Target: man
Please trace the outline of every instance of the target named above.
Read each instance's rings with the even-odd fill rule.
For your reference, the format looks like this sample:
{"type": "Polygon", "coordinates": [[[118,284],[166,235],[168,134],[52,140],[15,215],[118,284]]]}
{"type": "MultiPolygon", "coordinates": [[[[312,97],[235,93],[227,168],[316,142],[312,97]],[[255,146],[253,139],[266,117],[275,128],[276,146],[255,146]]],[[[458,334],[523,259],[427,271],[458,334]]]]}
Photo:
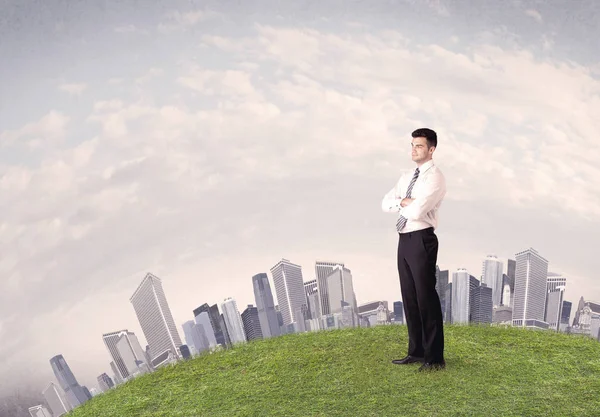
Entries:
{"type": "Polygon", "coordinates": [[[402,176],[394,187],[383,197],[382,208],[384,212],[398,213],[396,228],[399,235],[397,261],[402,297],[409,337],[407,357],[391,361],[395,364],[423,363],[418,371],[445,369],[443,323],[440,300],[435,288],[438,241],[435,231],[438,225],[438,211],[446,192],[445,177],[433,161],[433,154],[437,146],[437,133],[431,129],[421,128],[412,132],[412,159],[417,165],[416,169],[402,176]]]}

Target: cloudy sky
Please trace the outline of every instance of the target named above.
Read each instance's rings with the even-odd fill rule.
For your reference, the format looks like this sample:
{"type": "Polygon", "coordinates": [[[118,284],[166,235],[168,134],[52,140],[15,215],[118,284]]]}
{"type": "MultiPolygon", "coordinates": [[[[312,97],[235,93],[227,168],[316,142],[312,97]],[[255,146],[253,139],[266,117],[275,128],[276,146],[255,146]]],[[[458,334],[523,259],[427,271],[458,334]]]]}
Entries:
{"type": "Polygon", "coordinates": [[[0,391],[28,382],[40,391],[52,377],[48,359],[62,352],[81,383],[97,387],[96,376],[111,369],[101,334],[127,327],[144,340],[129,298],[147,271],[160,276],[179,329],[198,305],[235,297],[241,310],[254,301],[250,277],[286,258],[302,266],[305,281],[314,278],[315,260],[342,261],[352,270],[358,302],[401,299],[396,266],[395,216],[381,211],[380,200],[405,170],[410,169],[410,132],[420,126],[433,127],[440,136],[435,161],[447,177],[448,193],[440,215],[440,268],[452,270],[463,266],[479,277],[483,258],[492,253],[504,260],[531,246],[550,261],[550,270],[568,276],[567,299],[576,303],[580,296],[600,300],[596,240],[600,233],[600,140],[600,28],[600,8],[596,1],[353,1],[245,2],[0,0],[0,391]]]}

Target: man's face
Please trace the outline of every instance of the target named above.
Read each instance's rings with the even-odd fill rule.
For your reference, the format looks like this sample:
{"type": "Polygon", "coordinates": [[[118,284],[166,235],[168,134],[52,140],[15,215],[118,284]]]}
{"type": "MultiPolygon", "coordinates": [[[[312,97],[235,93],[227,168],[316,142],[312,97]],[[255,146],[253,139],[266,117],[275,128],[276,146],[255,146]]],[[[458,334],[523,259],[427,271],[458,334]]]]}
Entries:
{"type": "Polygon", "coordinates": [[[428,148],[426,138],[422,137],[412,138],[412,161],[419,163],[425,162],[430,159],[432,155],[435,148],[434,147],[428,148]]]}

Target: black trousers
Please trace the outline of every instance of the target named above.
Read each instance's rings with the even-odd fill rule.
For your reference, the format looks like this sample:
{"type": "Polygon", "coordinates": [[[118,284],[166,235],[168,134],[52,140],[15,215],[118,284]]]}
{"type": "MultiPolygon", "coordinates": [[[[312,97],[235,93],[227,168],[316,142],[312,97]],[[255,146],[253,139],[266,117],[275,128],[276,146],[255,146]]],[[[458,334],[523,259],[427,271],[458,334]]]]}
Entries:
{"type": "Polygon", "coordinates": [[[436,269],[438,249],[438,239],[432,227],[421,230],[399,234],[397,262],[403,303],[409,338],[408,354],[413,356],[424,357],[426,362],[440,362],[445,359],[443,353],[444,349],[443,320],[440,299],[435,288],[436,282],[436,269]]]}

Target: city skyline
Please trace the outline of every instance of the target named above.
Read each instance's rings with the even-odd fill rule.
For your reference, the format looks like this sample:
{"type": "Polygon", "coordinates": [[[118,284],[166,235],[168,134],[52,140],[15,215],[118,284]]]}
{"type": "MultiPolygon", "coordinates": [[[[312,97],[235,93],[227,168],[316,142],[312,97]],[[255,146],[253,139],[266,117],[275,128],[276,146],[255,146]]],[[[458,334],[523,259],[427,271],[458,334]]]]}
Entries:
{"type": "Polygon", "coordinates": [[[531,246],[551,262],[548,268],[569,280],[564,297],[576,306],[581,295],[600,301],[594,236],[599,236],[600,179],[597,106],[600,89],[599,29],[589,20],[596,3],[583,1],[569,9],[530,1],[512,2],[485,14],[480,3],[399,1],[398,5],[369,5],[356,2],[342,13],[336,2],[305,8],[297,4],[277,5],[266,0],[255,6],[219,2],[155,1],[142,11],[129,0],[103,8],[82,2],[66,7],[62,1],[48,0],[43,4],[7,1],[2,7],[8,19],[0,21],[0,92],[0,210],[2,214],[0,254],[0,360],[0,393],[27,382],[43,388],[52,377],[46,361],[57,353],[63,354],[82,385],[92,387],[111,361],[100,335],[126,328],[145,340],[131,305],[126,302],[148,270],[162,278],[178,332],[199,304],[218,304],[231,296],[240,308],[255,303],[248,282],[255,273],[266,272],[282,257],[302,266],[304,282],[315,278],[314,261],[322,259],[348,264],[358,304],[380,299],[401,300],[395,257],[397,240],[394,217],[380,212],[381,197],[411,164],[409,132],[424,125],[436,129],[440,140],[434,158],[448,180],[448,195],[440,210],[438,265],[452,272],[463,266],[478,279],[485,256],[494,254],[504,261],[531,246]]]}
{"type": "MultiPolygon", "coordinates": [[[[467,279],[467,284],[462,284],[463,290],[458,291],[471,293],[471,296],[467,295],[470,301],[466,304],[463,303],[463,307],[467,309],[467,313],[458,313],[457,307],[456,299],[452,304],[458,315],[457,319],[453,317],[453,322],[460,324],[464,324],[473,320],[477,320],[484,316],[479,316],[478,307],[474,308],[471,304],[473,303],[473,296],[477,297],[475,303],[479,306],[479,296],[474,294],[473,290],[489,290],[489,306],[491,309],[492,303],[492,288],[484,288],[487,285],[479,280],[485,276],[485,266],[478,277],[473,276],[468,269],[461,267],[454,271],[448,270],[438,265],[437,267],[440,272],[448,273],[452,278],[449,282],[454,283],[456,278],[463,280],[467,279]],[[465,278],[460,278],[463,274],[465,278]],[[477,319],[474,315],[478,315],[477,319]],[[470,317],[473,313],[473,318],[470,317]]],[[[515,262],[517,266],[515,273],[517,273],[516,281],[520,283],[515,290],[520,287],[526,286],[530,278],[524,272],[523,255],[528,254],[544,262],[544,266],[543,271],[546,277],[544,288],[549,291],[555,289],[557,285],[568,286],[568,279],[560,274],[548,270],[549,261],[545,259],[533,248],[527,248],[515,254],[516,260],[508,258],[505,263],[500,260],[494,255],[489,255],[485,257],[484,264],[491,259],[502,262],[507,267],[500,272],[508,272],[510,262],[515,262]]],[[[223,302],[219,303],[219,312],[225,316],[225,321],[228,327],[237,328],[241,331],[242,335],[231,340],[235,343],[246,342],[244,331],[245,326],[242,322],[243,318],[241,312],[237,307],[237,301],[230,297],[226,297],[223,302]]],[[[249,281],[252,293],[256,301],[256,297],[261,295],[254,291],[255,282],[258,277],[262,276],[266,276],[269,281],[277,279],[281,279],[279,268],[281,266],[291,266],[295,268],[302,269],[302,265],[295,264],[286,258],[281,258],[271,270],[271,277],[264,273],[253,274],[249,281]]],[[[115,357],[111,349],[112,345],[106,342],[107,339],[114,338],[115,335],[118,339],[122,334],[134,339],[143,362],[148,362],[141,349],[134,332],[130,332],[127,330],[120,330],[120,331],[104,334],[103,339],[107,348],[111,351],[111,359],[115,357]]],[[[343,269],[349,273],[349,285],[352,285],[351,271],[345,266],[347,262],[330,262],[320,259],[313,262],[318,275],[318,267],[324,265],[335,265],[331,271],[340,271],[343,269]]],[[[141,281],[136,292],[147,282],[162,282],[161,278],[148,271],[141,281]]],[[[395,312],[395,304],[402,301],[400,296],[400,300],[392,300],[383,298],[379,300],[371,300],[358,304],[356,307],[380,301],[394,306],[391,312],[395,312]]],[[[61,353],[50,360],[51,364],[57,359],[64,360],[61,353]]],[[[575,312],[575,311],[570,309],[569,316],[569,325],[575,312]]],[[[308,284],[312,282],[316,284],[315,279],[305,280],[303,284],[308,284]]],[[[113,370],[123,376],[118,366],[114,366],[113,370]]],[[[456,295],[452,296],[459,300],[464,298],[465,295],[456,295]]],[[[185,321],[180,324],[182,331],[189,321],[185,321]]],[[[98,383],[102,376],[107,374],[105,373],[97,377],[98,383]]],[[[258,310],[256,312],[256,320],[258,325],[258,310]]],[[[71,374],[70,378],[74,381],[75,377],[71,374]]],[[[256,302],[252,307],[256,310],[256,302]]],[[[135,355],[135,347],[131,353],[135,355]]],[[[514,308],[511,298],[511,308],[514,308]]],[[[515,325],[514,318],[511,325],[515,325]]],[[[453,286],[455,293],[457,287],[453,286]]],[[[168,300],[163,301],[168,305],[168,300]]],[[[522,324],[516,324],[519,328],[522,324]]],[[[248,307],[253,305],[249,302],[248,307]]],[[[569,299],[564,301],[568,301],[573,304],[569,299]]],[[[491,321],[491,314],[488,319],[491,321]]],[[[587,299],[587,301],[595,301],[593,300],[587,299]]],[[[128,346],[132,342],[127,342],[128,346]]],[[[294,292],[293,287],[290,291],[294,292]]],[[[283,324],[282,329],[286,326],[283,324]]],[[[97,390],[94,386],[93,390],[97,390]]],[[[201,314],[207,314],[206,312],[201,314]]]]}

